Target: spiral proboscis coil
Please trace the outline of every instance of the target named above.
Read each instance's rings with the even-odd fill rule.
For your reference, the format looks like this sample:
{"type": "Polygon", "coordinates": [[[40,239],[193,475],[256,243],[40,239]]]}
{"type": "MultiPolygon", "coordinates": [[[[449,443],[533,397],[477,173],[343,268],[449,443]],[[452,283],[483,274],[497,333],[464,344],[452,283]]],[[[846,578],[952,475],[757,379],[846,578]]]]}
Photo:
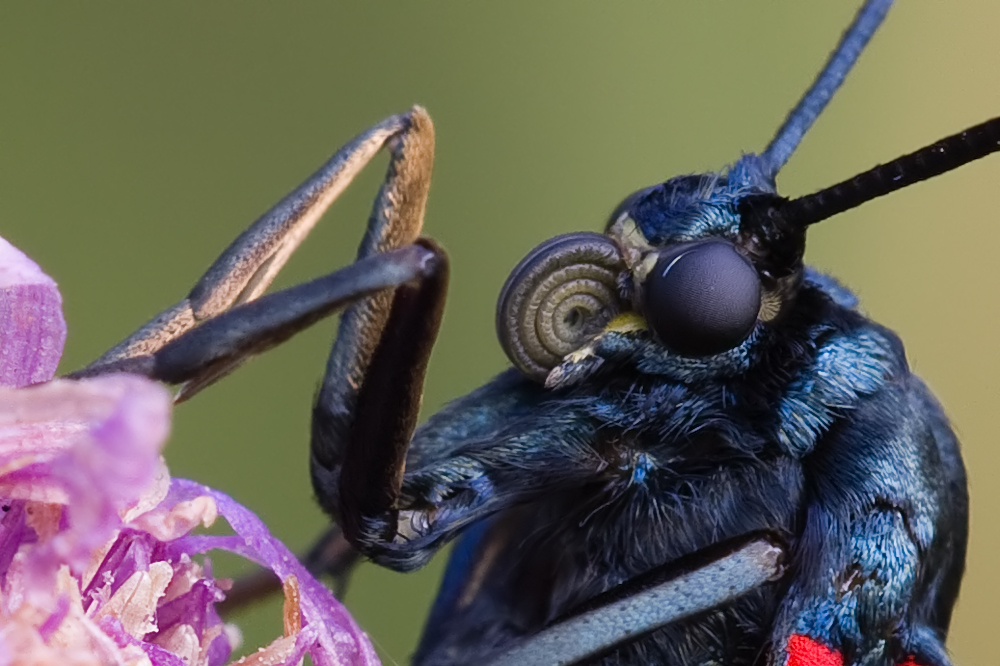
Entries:
{"type": "Polygon", "coordinates": [[[514,365],[531,378],[543,381],[551,369],[560,363],[566,355],[580,348],[618,311],[617,278],[625,268],[620,249],[610,238],[601,234],[582,232],[558,236],[543,243],[530,252],[514,269],[506,282],[499,298],[496,319],[497,331],[502,347],[514,365]]]}

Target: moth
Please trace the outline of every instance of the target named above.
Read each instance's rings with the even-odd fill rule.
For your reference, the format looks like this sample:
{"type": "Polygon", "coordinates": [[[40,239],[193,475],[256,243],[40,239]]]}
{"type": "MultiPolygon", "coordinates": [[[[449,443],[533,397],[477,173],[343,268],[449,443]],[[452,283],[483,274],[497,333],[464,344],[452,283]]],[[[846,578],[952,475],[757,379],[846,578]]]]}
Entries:
{"type": "MultiPolygon", "coordinates": [[[[171,311],[83,372],[89,374],[125,369],[183,385],[189,397],[243,360],[353,299],[399,284],[393,301],[379,295],[349,308],[321,391],[313,440],[314,482],[323,504],[346,529],[350,543],[379,561],[404,569],[418,564],[448,539],[462,533],[458,555],[485,568],[489,546],[500,551],[486,577],[470,577],[481,568],[449,568],[460,586],[444,593],[417,659],[425,664],[513,657],[514,649],[615,597],[631,598],[645,575],[670,581],[725,560],[761,535],[780,554],[771,581],[665,626],[636,641],[598,646],[637,663],[782,661],[825,650],[848,663],[884,658],[890,663],[946,663],[940,645],[964,544],[960,463],[944,454],[951,450],[944,418],[905,368],[894,335],[857,315],[848,292],[800,266],[804,228],[823,217],[995,150],[994,127],[990,122],[849,184],[788,202],[774,193],[774,177],[847,69],[833,65],[834,84],[822,82],[759,158],[743,158],[721,174],[675,178],[627,198],[611,217],[605,234],[565,236],[544,244],[516,269],[500,300],[500,335],[516,368],[432,418],[407,451],[422,366],[439,306],[444,257],[433,243],[416,244],[427,178],[428,122],[420,110],[394,117],[369,130],[235,243],[187,299],[195,320],[178,335],[171,311]],[[268,302],[258,298],[294,244],[273,229],[313,220],[353,155],[386,144],[394,162],[361,260],[322,288],[321,308],[298,311],[311,291],[279,292],[268,302]],[[858,504],[815,517],[828,531],[809,523],[817,486],[829,482],[849,496],[864,486],[831,482],[843,467],[819,464],[837,432],[864,422],[863,409],[878,411],[877,425],[920,429],[935,444],[846,458],[873,467],[912,464],[918,471],[898,489],[904,500],[948,511],[917,516],[883,488],[858,504]],[[571,334],[537,360],[517,334],[530,315],[549,307],[526,305],[525,278],[597,265],[600,296],[584,293],[595,305],[553,306],[553,329],[566,326],[571,334]],[[880,550],[868,543],[886,532],[906,532],[921,558],[892,572],[927,584],[925,568],[942,572],[926,609],[913,607],[913,585],[905,604],[886,594],[899,582],[871,576],[889,565],[860,561],[880,550]],[[737,496],[733,530],[719,529],[720,510],[702,499],[736,483],[713,475],[753,467],[757,488],[781,489],[780,498],[737,496]],[[890,620],[866,617],[879,631],[851,631],[839,603],[874,604],[861,598],[872,588],[876,599],[905,609],[890,620]],[[828,543],[802,554],[817,533],[852,534],[861,550],[828,543]],[[382,440],[386,426],[391,449],[370,459],[350,442],[382,440]],[[870,405],[898,383],[907,385],[888,405],[870,405]],[[287,303],[295,315],[262,324],[254,316],[271,317],[287,303]],[[767,507],[765,519],[745,514],[751,497],[767,507]],[[651,516],[652,526],[614,519],[631,512],[651,516]],[[375,399],[346,387],[383,383],[375,399]],[[678,524],[692,528],[685,546],[675,544],[678,524]],[[711,517],[700,524],[683,512],[699,507],[711,517]],[[617,542],[640,533],[650,539],[631,542],[638,554],[617,542]],[[720,291],[740,298],[715,302],[705,294],[720,291]],[[934,488],[916,500],[907,494],[923,484],[934,488]],[[199,309],[222,292],[221,307],[199,309]],[[817,387],[816,381],[833,376],[845,381],[817,387]],[[348,295],[329,299],[333,282],[348,295]],[[933,526],[929,533],[911,525],[925,519],[933,526]],[[498,604],[500,618],[479,609],[498,604]],[[566,253],[584,262],[562,265],[566,253]],[[416,210],[392,210],[400,200],[416,210]],[[378,406],[378,417],[357,417],[378,406]],[[924,460],[937,448],[940,460],[924,460]]],[[[851,38],[866,42],[888,4],[869,1],[837,54],[853,54],[851,38]]],[[[906,560],[905,538],[890,553],[906,560]]]]}

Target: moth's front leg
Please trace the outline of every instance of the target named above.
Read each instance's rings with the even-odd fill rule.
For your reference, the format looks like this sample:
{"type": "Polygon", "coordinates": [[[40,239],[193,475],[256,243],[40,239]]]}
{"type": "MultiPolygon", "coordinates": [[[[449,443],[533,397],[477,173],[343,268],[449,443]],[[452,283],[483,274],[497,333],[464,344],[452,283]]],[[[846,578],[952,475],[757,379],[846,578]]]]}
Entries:
{"type": "MultiPolygon", "coordinates": [[[[423,565],[437,549],[474,522],[497,512],[569,486],[580,485],[599,476],[607,464],[592,446],[598,435],[595,426],[582,414],[576,415],[567,409],[548,411],[538,405],[536,413],[518,414],[509,408],[495,412],[493,426],[484,429],[489,433],[469,438],[444,458],[430,461],[405,473],[396,505],[385,517],[395,518],[394,532],[381,534],[369,529],[355,533],[354,540],[363,552],[377,562],[398,570],[410,570],[423,565]]],[[[418,434],[414,448],[423,449],[433,445],[430,439],[424,440],[418,434]]],[[[379,525],[371,515],[365,526],[379,525]]]]}

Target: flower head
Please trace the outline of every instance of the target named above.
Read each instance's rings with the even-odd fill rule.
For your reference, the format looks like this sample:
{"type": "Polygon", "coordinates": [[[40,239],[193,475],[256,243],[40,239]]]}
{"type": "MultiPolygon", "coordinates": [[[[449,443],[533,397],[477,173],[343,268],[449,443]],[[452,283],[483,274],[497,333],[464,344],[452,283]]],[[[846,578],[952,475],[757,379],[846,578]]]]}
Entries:
{"type": "Polygon", "coordinates": [[[164,388],[139,376],[113,375],[78,381],[52,380],[67,334],[57,287],[28,257],[0,238],[0,584],[0,664],[129,664],[155,666],[219,666],[228,662],[239,632],[222,622],[214,606],[224,598],[228,582],[214,579],[209,561],[197,556],[217,548],[237,553],[277,573],[286,593],[284,636],[238,662],[242,664],[298,664],[307,651],[317,665],[378,663],[368,639],[325,587],[315,580],[251,512],[224,494],[190,481],[171,479],[160,453],[169,431],[171,397],[164,388]],[[221,514],[235,531],[235,536],[192,535],[193,528],[210,525],[221,514]]]}

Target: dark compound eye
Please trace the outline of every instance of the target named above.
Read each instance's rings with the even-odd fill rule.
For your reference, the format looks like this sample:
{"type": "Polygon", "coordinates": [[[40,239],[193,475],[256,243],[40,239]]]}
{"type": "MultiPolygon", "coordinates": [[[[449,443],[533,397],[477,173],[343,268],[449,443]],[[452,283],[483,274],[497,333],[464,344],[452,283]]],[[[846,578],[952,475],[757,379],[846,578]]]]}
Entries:
{"type": "Polygon", "coordinates": [[[670,350],[685,356],[706,356],[724,352],[737,346],[747,338],[753,329],[761,306],[761,285],[756,271],[748,259],[738,253],[733,245],[725,241],[710,240],[682,244],[663,250],[644,284],[644,303],[646,319],[653,330],[670,350]]]}

